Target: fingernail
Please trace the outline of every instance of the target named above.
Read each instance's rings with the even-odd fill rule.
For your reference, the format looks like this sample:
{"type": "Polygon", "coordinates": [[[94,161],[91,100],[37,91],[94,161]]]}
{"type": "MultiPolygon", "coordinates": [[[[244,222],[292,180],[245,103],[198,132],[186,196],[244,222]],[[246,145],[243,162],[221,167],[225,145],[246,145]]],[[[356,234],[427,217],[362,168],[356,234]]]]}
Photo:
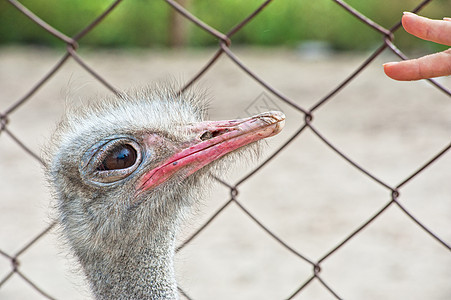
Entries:
{"type": "Polygon", "coordinates": [[[418,16],[416,14],[411,12],[405,11],[404,10],[403,15],[407,15],[418,16]]]}
{"type": "Polygon", "coordinates": [[[451,18],[449,17],[444,17],[443,20],[447,21],[451,21],[451,18]]]}
{"type": "Polygon", "coordinates": [[[382,66],[384,67],[391,66],[399,63],[397,62],[387,62],[389,63],[384,63],[382,66]]]}

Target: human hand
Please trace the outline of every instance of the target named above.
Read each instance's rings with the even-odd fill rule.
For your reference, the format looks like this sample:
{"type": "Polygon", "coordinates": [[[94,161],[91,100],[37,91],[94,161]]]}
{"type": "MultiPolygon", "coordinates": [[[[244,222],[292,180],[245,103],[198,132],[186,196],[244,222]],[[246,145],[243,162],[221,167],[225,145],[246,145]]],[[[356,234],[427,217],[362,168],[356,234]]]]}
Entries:
{"type": "MultiPolygon", "coordinates": [[[[390,62],[383,65],[385,74],[391,78],[397,80],[406,81],[424,79],[441,76],[451,75],[451,48],[447,50],[415,59],[398,62],[390,62]]],[[[451,18],[445,18],[442,20],[434,20],[419,16],[409,12],[404,12],[402,19],[402,24],[405,30],[409,33],[423,39],[446,45],[451,46],[451,18]]]]}

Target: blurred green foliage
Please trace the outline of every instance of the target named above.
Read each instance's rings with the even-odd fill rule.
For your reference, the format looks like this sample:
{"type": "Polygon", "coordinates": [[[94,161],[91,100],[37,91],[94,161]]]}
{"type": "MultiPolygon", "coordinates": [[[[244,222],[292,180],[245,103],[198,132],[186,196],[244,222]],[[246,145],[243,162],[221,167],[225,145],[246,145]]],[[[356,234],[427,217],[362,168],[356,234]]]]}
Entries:
{"type": "MultiPolygon", "coordinates": [[[[233,44],[246,44],[268,46],[295,46],[306,40],[316,40],[327,41],[336,50],[363,50],[372,48],[382,40],[381,34],[362,23],[331,0],[276,0],[232,38],[233,44]]],[[[101,24],[80,41],[81,44],[99,47],[164,47],[168,45],[169,36],[170,8],[164,1],[154,0],[124,0],[101,24]]],[[[79,32],[111,4],[112,0],[23,0],[20,2],[48,23],[67,35],[71,36],[79,32]]],[[[199,18],[211,26],[223,32],[227,32],[258,7],[262,0],[189,0],[188,9],[199,18]]],[[[31,21],[6,1],[0,1],[0,44],[22,43],[52,46],[64,46],[64,44],[31,21]]],[[[417,0],[346,0],[349,4],[385,28],[390,28],[399,21],[403,11],[412,9],[421,1],[417,0]]],[[[188,45],[194,47],[217,45],[216,39],[189,21],[184,21],[187,27],[188,45]]],[[[401,48],[430,47],[440,50],[442,48],[418,40],[410,36],[401,29],[396,33],[395,41],[401,48]]],[[[443,18],[443,13],[450,12],[450,0],[434,0],[421,13],[432,18],[443,18]]]]}

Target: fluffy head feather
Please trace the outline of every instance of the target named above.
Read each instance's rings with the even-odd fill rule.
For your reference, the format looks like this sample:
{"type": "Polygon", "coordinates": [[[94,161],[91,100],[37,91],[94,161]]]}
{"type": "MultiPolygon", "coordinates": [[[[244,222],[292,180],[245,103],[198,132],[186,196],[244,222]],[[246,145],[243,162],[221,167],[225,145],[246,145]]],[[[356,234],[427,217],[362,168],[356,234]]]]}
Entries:
{"type": "MultiPolygon", "coordinates": [[[[57,201],[57,208],[64,235],[79,257],[89,254],[94,255],[103,249],[109,249],[114,255],[114,249],[118,250],[117,256],[123,251],[120,246],[147,243],[150,238],[155,237],[167,227],[173,227],[186,208],[193,203],[201,189],[195,187],[197,180],[191,177],[183,181],[174,179],[168,184],[164,184],[155,189],[150,196],[152,200],[137,206],[132,206],[130,198],[134,195],[135,184],[134,180],[139,173],[115,184],[106,185],[92,184],[80,174],[80,164],[87,150],[100,141],[131,136],[139,140],[144,134],[155,134],[174,143],[182,142],[192,137],[192,133],[188,132],[185,125],[202,121],[206,114],[206,105],[202,98],[190,92],[178,96],[171,88],[159,86],[125,93],[119,97],[109,98],[81,107],[68,109],[67,113],[59,124],[52,138],[46,154],[48,167],[47,174],[53,188],[57,201]],[[175,194],[182,195],[182,201],[178,202],[171,201],[175,194]]],[[[171,146],[163,144],[163,140],[159,140],[158,149],[152,149],[152,156],[148,158],[155,164],[161,161],[171,146]]]]}

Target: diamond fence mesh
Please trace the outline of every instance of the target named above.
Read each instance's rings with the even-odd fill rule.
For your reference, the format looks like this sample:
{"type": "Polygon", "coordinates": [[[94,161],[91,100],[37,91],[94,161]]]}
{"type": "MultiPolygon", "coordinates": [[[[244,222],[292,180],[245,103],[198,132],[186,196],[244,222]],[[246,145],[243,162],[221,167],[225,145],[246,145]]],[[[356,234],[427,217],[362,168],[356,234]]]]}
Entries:
{"type": "MultiPolygon", "coordinates": [[[[280,290],[279,299],[302,299],[309,297],[308,290],[315,286],[323,290],[324,299],[354,298],[352,280],[345,289],[342,281],[327,275],[328,263],[338,254],[353,246],[352,241],[365,234],[368,229],[395,210],[416,225],[415,235],[423,244],[423,236],[428,236],[423,245],[446,253],[448,258],[438,262],[451,268],[449,257],[450,224],[448,218],[439,231],[433,229],[420,217],[409,208],[409,201],[403,201],[402,192],[407,186],[415,186],[416,178],[422,176],[432,176],[427,171],[432,165],[441,164],[446,171],[443,175],[448,185],[451,178],[449,159],[451,144],[448,140],[431,155],[421,161],[416,161],[415,168],[411,172],[402,174],[399,184],[383,179],[377,174],[376,167],[365,167],[347,151],[335,145],[332,138],[317,126],[316,113],[319,109],[330,105],[339,94],[387,50],[402,59],[408,58],[395,46],[394,34],[401,26],[400,21],[389,28],[384,28],[343,1],[337,0],[333,2],[374,31],[379,32],[381,39],[380,46],[334,87],[309,107],[303,106],[294,98],[287,96],[242,61],[232,46],[234,35],[245,27],[264,10],[269,9],[271,1],[265,1],[237,25],[226,32],[221,32],[205,23],[175,1],[166,0],[173,10],[218,40],[219,46],[205,65],[198,68],[198,72],[180,89],[181,93],[207,74],[222,58],[235,65],[261,86],[265,91],[248,109],[273,108],[282,105],[299,119],[297,129],[251,172],[235,181],[217,178],[218,184],[225,188],[229,194],[202,224],[189,234],[176,250],[179,256],[212,226],[211,225],[233,208],[237,209],[259,228],[265,234],[267,239],[274,240],[281,249],[285,249],[284,254],[302,262],[299,266],[293,264],[292,268],[309,269],[297,278],[289,278],[294,283],[291,288],[280,290]],[[370,214],[365,215],[338,239],[333,241],[333,246],[313,255],[307,253],[299,242],[289,241],[280,234],[272,222],[265,222],[261,216],[247,205],[245,197],[241,197],[240,193],[252,179],[270,165],[279,163],[278,157],[283,156],[287,149],[298,147],[296,141],[307,135],[312,135],[319,139],[321,147],[330,149],[335,156],[347,164],[346,168],[356,170],[359,177],[369,180],[377,194],[382,191],[387,195],[380,206],[372,209],[370,214]]],[[[24,95],[4,108],[6,101],[2,101],[1,114],[0,143],[4,142],[7,137],[23,150],[23,156],[29,155],[40,164],[44,164],[38,153],[27,146],[28,142],[14,133],[13,124],[22,120],[12,117],[34,100],[35,93],[49,82],[70,61],[75,62],[113,93],[117,93],[118,89],[110,83],[108,77],[89,65],[79,53],[79,40],[88,34],[115,10],[121,10],[121,1],[115,1],[85,28],[73,36],[67,36],[15,0],[8,0],[9,4],[59,40],[67,47],[65,53],[49,71],[42,75],[36,84],[30,87],[21,86],[24,95]]],[[[2,262],[0,276],[0,296],[12,280],[21,280],[23,285],[32,287],[36,298],[56,299],[50,286],[41,284],[42,278],[27,275],[26,265],[35,263],[22,258],[55,229],[55,222],[43,228],[36,228],[35,235],[22,244],[10,246],[0,241],[0,258],[2,262]]],[[[428,198],[424,200],[424,205],[432,208],[438,215],[451,209],[449,188],[440,185],[441,193],[436,187],[427,192],[428,198]]],[[[451,290],[443,283],[451,280],[449,271],[441,274],[439,278],[430,279],[438,286],[424,289],[440,289],[444,299],[451,297],[451,290]]],[[[181,280],[179,288],[181,298],[194,299],[205,297],[197,291],[191,293],[190,282],[181,280]]],[[[380,293],[366,298],[389,298],[382,278],[367,278],[367,284],[376,286],[380,293]]],[[[449,98],[451,91],[436,80],[428,80],[433,88],[427,91],[433,98],[438,94],[449,98]]],[[[357,270],[367,266],[357,259],[345,262],[349,269],[341,269],[343,278],[349,277],[349,272],[359,277],[357,270]]],[[[289,189],[296,190],[294,186],[288,186],[274,179],[274,185],[267,188],[280,193],[280,199],[273,200],[284,201],[282,190],[289,189]]],[[[418,2],[416,7],[405,7],[410,11],[419,12],[433,0],[418,2]]],[[[7,195],[1,199],[2,206],[8,207],[7,202],[15,202],[15,195],[7,195]]],[[[15,235],[14,225],[3,227],[4,234],[15,235]]],[[[273,290],[277,280],[269,279],[266,289],[273,290]]],[[[5,165],[5,176],[10,176],[14,167],[5,165]]],[[[380,264],[389,263],[390,253],[385,253],[380,264]]],[[[340,199],[333,198],[329,206],[340,206],[340,199]]],[[[411,286],[430,285],[430,282],[410,282],[411,286]]],[[[393,172],[397,172],[397,161],[390,161],[393,172]]],[[[395,221],[391,234],[400,235],[395,221]]],[[[295,172],[303,172],[303,166],[297,166],[295,160],[292,165],[299,169],[295,172]]],[[[295,215],[299,213],[293,208],[284,213],[295,215]]],[[[261,270],[249,270],[250,273],[265,272],[264,263],[261,270]]],[[[391,126],[390,122],[383,118],[382,125],[391,126]]],[[[52,266],[45,266],[45,272],[52,272],[52,266]]],[[[449,118],[443,124],[447,129],[450,125],[449,118]]],[[[315,161],[319,169],[323,167],[321,161],[315,161]]],[[[237,285],[230,283],[229,289],[233,290],[237,285]]],[[[303,202],[302,196],[296,196],[298,202],[303,202]]],[[[299,186],[313,183],[297,182],[299,186]]],[[[196,285],[206,289],[200,281],[196,285]]],[[[9,214],[5,208],[0,214],[9,214]]],[[[350,177],[349,186],[355,184],[350,177]]],[[[415,265],[419,261],[413,260],[410,264],[415,265]]],[[[389,280],[396,282],[396,275],[389,280]]],[[[225,298],[241,298],[237,295],[225,298]]],[[[421,121],[415,123],[420,129],[421,121]]],[[[235,226],[232,222],[224,226],[235,226]]],[[[263,285],[255,288],[264,290],[263,285]]],[[[433,106],[433,102],[423,105],[433,106]]],[[[298,155],[303,155],[301,148],[298,155]]],[[[369,244],[369,249],[376,246],[369,244]]],[[[353,207],[347,209],[352,213],[353,207]]],[[[310,195],[314,201],[315,195],[310,195]]],[[[271,173],[275,177],[280,175],[271,173]]],[[[284,219],[277,220],[283,223],[284,219]]]]}

